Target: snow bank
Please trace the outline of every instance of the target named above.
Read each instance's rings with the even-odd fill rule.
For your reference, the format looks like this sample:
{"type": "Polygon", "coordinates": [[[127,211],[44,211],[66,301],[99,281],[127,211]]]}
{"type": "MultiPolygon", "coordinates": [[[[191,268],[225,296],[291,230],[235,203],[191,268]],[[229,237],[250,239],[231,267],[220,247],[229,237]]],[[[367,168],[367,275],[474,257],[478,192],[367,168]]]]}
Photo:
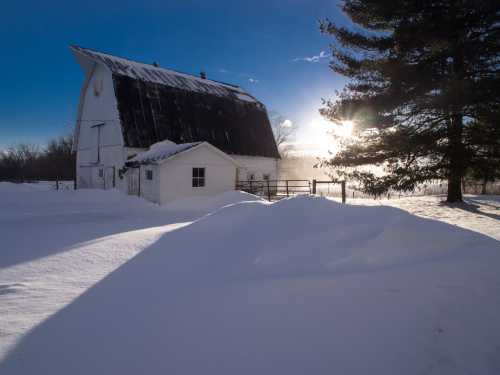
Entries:
{"type": "Polygon", "coordinates": [[[498,374],[500,367],[500,247],[498,241],[454,226],[416,217],[396,208],[347,206],[320,198],[300,197],[269,204],[259,201],[229,205],[182,228],[168,233],[28,334],[0,366],[1,374],[180,374],[400,374],[498,374]]]}
{"type": "Polygon", "coordinates": [[[212,212],[222,207],[238,203],[256,201],[265,202],[262,198],[256,196],[242,191],[229,191],[213,196],[195,196],[176,200],[163,206],[166,210],[175,211],[191,211],[212,212]]]}
{"type": "Polygon", "coordinates": [[[45,191],[52,190],[55,188],[49,183],[18,183],[6,182],[2,181],[4,182],[0,182],[0,193],[22,193],[40,191],[45,191]]]}

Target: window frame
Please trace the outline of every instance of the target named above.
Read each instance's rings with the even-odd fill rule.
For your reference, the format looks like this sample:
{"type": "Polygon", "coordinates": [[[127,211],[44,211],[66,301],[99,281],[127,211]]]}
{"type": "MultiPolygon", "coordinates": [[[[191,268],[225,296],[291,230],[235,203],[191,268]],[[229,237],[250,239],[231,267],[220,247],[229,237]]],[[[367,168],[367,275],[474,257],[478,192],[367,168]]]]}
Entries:
{"type": "Polygon", "coordinates": [[[148,180],[152,181],[153,179],[153,170],[149,169],[148,169],[146,170],[145,171],[145,176],[146,180],[148,180]]]}
{"type": "Polygon", "coordinates": [[[206,167],[193,167],[192,170],[192,188],[202,188],[206,186],[206,167]]]}

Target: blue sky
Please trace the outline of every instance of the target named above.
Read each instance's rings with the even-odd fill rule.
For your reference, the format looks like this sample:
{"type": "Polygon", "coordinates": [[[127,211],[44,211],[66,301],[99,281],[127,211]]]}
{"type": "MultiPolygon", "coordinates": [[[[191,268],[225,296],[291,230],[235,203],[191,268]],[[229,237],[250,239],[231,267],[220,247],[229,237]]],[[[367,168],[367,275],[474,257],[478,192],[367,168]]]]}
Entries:
{"type": "Polygon", "coordinates": [[[318,20],[328,18],[345,22],[336,1],[317,0],[201,1],[190,0],[176,1],[90,1],[78,3],[71,1],[29,1],[4,3],[0,18],[0,40],[3,50],[0,66],[2,73],[0,96],[0,147],[22,142],[44,143],[53,136],[69,132],[74,122],[79,95],[84,76],[67,48],[71,43],[146,62],[158,62],[161,66],[195,74],[204,69],[210,78],[240,85],[256,96],[271,110],[277,111],[303,129],[312,119],[317,117],[322,98],[333,97],[335,89],[342,88],[344,80],[328,68],[328,57],[321,56],[321,51],[327,52],[331,39],[319,33],[318,20]]]}

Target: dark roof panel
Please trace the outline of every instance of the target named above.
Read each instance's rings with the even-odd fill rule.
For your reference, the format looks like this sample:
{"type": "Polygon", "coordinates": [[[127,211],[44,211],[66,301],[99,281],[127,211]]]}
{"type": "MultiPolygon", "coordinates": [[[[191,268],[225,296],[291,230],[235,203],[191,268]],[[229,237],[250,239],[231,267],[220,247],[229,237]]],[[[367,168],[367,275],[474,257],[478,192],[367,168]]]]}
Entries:
{"type": "Polygon", "coordinates": [[[177,143],[199,142],[206,141],[228,154],[256,156],[279,158],[279,155],[265,108],[259,103],[182,89],[177,87],[139,80],[126,76],[114,74],[113,78],[125,145],[129,147],[146,148],[157,142],[167,139],[177,143]]]}

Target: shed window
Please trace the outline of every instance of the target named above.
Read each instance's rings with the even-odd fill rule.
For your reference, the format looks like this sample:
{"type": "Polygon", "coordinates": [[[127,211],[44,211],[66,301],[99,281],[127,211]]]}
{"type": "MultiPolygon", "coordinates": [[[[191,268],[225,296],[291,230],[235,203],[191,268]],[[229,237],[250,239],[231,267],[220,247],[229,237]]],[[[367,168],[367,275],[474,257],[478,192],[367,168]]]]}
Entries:
{"type": "Polygon", "coordinates": [[[153,180],[153,171],[151,170],[146,170],[146,179],[149,180],[153,180]]]}
{"type": "Polygon", "coordinates": [[[103,169],[99,169],[98,174],[99,177],[102,178],[104,177],[104,171],[103,169]]]}
{"type": "Polygon", "coordinates": [[[205,168],[193,168],[192,171],[192,187],[204,187],[205,185],[205,168]]]}

